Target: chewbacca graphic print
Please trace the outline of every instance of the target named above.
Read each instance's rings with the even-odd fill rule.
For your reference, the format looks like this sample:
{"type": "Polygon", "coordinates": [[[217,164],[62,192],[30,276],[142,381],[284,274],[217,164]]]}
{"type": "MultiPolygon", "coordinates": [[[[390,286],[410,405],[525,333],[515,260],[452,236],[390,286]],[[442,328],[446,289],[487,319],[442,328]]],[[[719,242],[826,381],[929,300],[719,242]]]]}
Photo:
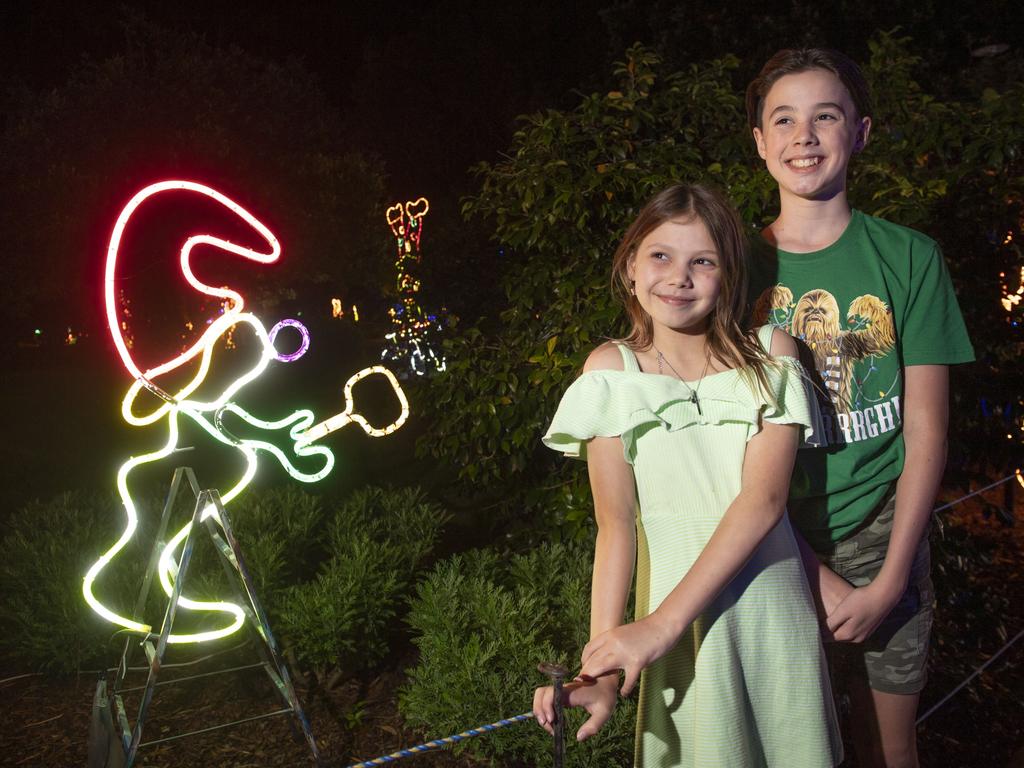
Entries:
{"type": "Polygon", "coordinates": [[[969,362],[974,357],[946,267],[936,243],[918,232],[854,211],[848,228],[836,242],[821,251],[800,254],[776,250],[760,239],[755,243],[751,287],[753,326],[768,323],[791,334],[797,341],[821,408],[825,434],[818,437],[822,447],[799,452],[789,508],[812,545],[823,546],[852,532],[890,493],[903,468],[902,407],[904,368],[913,365],[969,362]]]}
{"type": "Polygon", "coordinates": [[[778,284],[764,290],[753,308],[757,325],[768,323],[785,331],[804,343],[814,360],[813,370],[821,377],[814,383],[824,397],[820,399],[826,426],[825,440],[829,443],[856,441],[875,434],[879,426],[887,431],[894,428],[899,409],[898,395],[893,395],[899,376],[886,383],[878,379],[877,359],[893,352],[895,341],[892,313],[887,303],[875,295],[867,294],[855,297],[843,315],[834,294],[821,288],[806,291],[795,302],[791,291],[786,285],[778,284]],[[867,362],[855,372],[855,363],[867,362]]]}

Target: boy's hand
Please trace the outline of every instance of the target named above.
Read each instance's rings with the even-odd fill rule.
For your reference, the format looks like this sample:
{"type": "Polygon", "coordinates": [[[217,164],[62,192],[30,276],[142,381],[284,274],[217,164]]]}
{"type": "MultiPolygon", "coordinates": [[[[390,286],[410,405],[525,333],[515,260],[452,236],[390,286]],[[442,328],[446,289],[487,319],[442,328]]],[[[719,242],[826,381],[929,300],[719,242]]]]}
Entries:
{"type": "MultiPolygon", "coordinates": [[[[617,675],[590,682],[576,681],[566,683],[563,687],[563,706],[581,706],[591,715],[582,725],[576,735],[577,741],[581,741],[595,734],[611,716],[617,703],[617,675]]],[[[554,709],[554,690],[551,685],[535,690],[533,710],[537,723],[550,734],[554,733],[552,725],[555,716],[554,709]]]]}
{"type": "Polygon", "coordinates": [[[624,681],[620,692],[624,697],[631,693],[643,669],[666,654],[675,644],[678,638],[657,611],[634,623],[619,626],[595,637],[585,646],[582,656],[583,665],[578,679],[588,681],[621,669],[624,673],[624,681]]]}
{"type": "Polygon", "coordinates": [[[836,641],[859,643],[864,642],[888,615],[899,601],[903,592],[877,580],[865,586],[853,589],[849,594],[827,617],[827,627],[836,641]]]}

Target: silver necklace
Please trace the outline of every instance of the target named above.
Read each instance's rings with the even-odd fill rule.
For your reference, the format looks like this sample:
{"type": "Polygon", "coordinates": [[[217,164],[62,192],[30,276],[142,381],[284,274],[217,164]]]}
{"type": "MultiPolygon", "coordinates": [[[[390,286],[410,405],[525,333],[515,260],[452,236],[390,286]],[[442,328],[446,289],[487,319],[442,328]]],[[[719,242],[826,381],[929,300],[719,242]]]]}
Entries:
{"type": "Polygon", "coordinates": [[[663,376],[663,365],[667,365],[668,367],[681,383],[689,390],[690,394],[688,400],[696,406],[699,415],[703,415],[699,400],[698,394],[700,386],[705,376],[710,363],[710,350],[707,350],[705,365],[700,377],[695,388],[691,388],[690,386],[676,370],[658,348],[652,344],[652,346],[656,352],[656,358],[658,366],[658,373],[663,376]]]}

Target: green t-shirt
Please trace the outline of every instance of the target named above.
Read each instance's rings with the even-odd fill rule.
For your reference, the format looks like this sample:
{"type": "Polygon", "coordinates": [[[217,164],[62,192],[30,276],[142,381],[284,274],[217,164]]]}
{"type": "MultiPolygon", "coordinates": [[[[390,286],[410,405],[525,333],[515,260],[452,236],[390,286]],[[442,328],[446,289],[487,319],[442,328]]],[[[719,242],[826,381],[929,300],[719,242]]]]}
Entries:
{"type": "Polygon", "coordinates": [[[933,240],[913,230],[853,210],[850,223],[837,242],[819,251],[800,254],[777,250],[761,238],[755,238],[751,274],[752,323],[767,323],[786,331],[798,340],[802,359],[814,382],[824,423],[824,445],[799,451],[790,493],[789,514],[811,544],[820,549],[851,534],[887,496],[903,469],[905,453],[902,429],[903,368],[914,365],[963,363],[975,359],[941,251],[933,240]]]}

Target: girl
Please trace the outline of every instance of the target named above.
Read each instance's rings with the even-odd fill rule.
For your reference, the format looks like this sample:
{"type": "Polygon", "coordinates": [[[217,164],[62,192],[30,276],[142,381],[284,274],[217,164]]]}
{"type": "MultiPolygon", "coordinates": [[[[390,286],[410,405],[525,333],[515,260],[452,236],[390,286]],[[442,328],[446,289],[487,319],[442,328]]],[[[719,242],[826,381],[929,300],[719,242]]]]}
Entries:
{"type": "MultiPolygon", "coordinates": [[[[801,430],[812,426],[793,339],[768,327],[746,334],[739,325],[745,299],[745,239],[739,217],[721,195],[704,187],[676,185],[654,196],[629,228],[613,259],[613,284],[622,293],[633,330],[623,341],[602,344],[589,355],[580,378],[569,387],[543,440],[550,447],[587,460],[598,528],[592,586],[591,640],[583,650],[581,675],[566,691],[565,704],[584,707],[591,715],[576,735],[581,740],[593,735],[608,719],[616,703],[617,670],[624,671],[623,696],[641,679],[635,765],[739,768],[749,766],[832,766],[841,759],[841,748],[814,607],[784,505],[801,430]],[[622,624],[634,563],[636,567],[636,622],[622,624]]],[[[540,725],[550,730],[554,714],[552,688],[537,690],[533,709],[540,725]]]]}

